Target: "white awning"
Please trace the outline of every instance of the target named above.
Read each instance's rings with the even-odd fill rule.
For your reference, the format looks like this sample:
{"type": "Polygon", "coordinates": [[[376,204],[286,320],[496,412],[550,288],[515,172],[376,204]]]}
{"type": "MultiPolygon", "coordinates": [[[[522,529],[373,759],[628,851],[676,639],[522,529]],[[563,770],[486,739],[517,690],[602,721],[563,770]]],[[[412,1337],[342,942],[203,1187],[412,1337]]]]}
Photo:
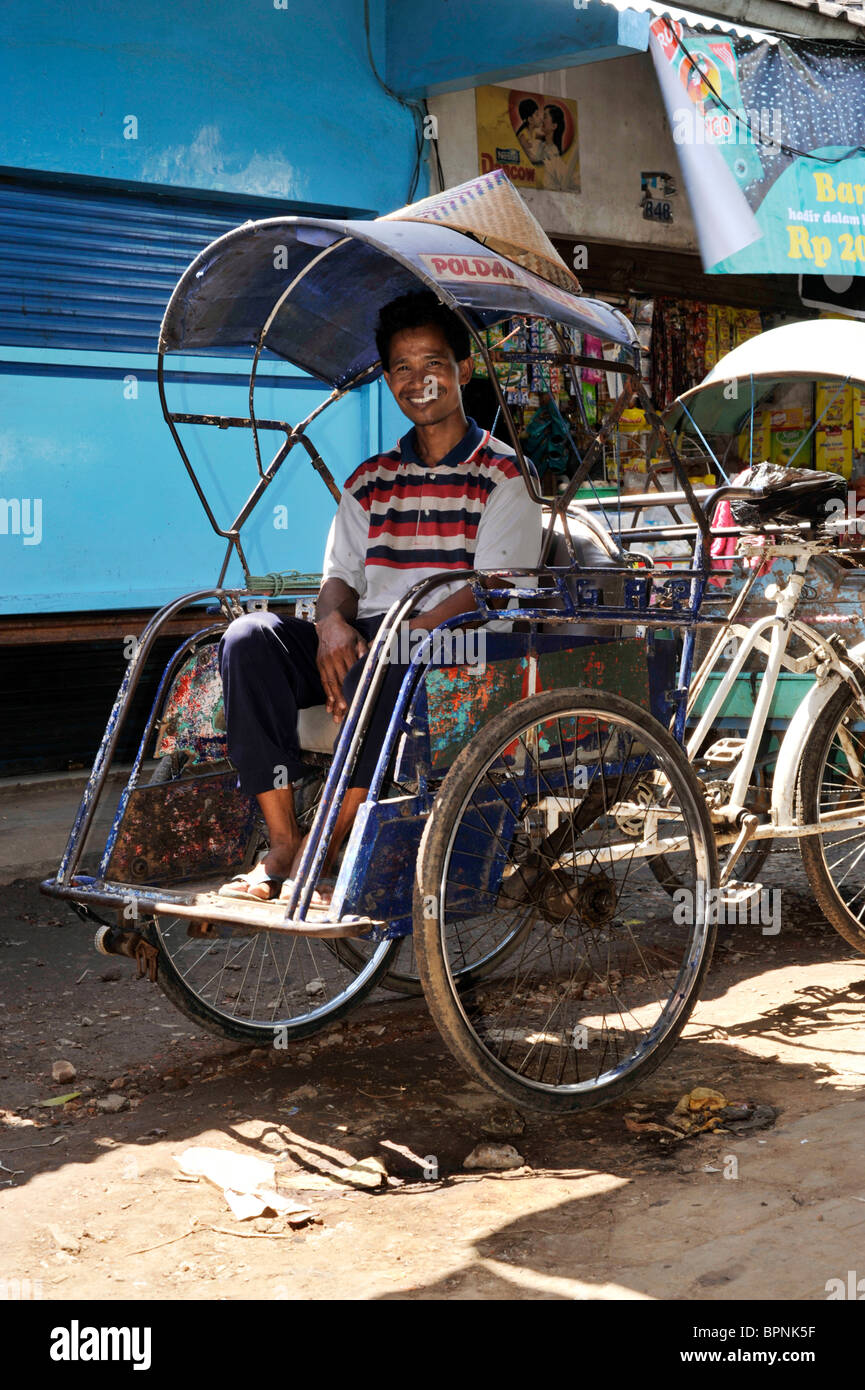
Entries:
{"type": "Polygon", "coordinates": [[[800,380],[862,383],[865,376],[865,323],[847,319],[821,319],[793,323],[762,333],[744,342],[722,357],[701,383],[681,395],[671,407],[666,417],[667,426],[672,432],[686,425],[688,417],[704,434],[736,434],[755,407],[762,407],[778,383],[800,380]]]}
{"type": "Polygon", "coordinates": [[[670,18],[693,30],[701,30],[726,33],[750,39],[754,41],[775,44],[781,40],[779,35],[739,24],[726,19],[711,17],[664,3],[663,0],[603,0],[603,2],[620,12],[628,10],[657,17],[670,18]]]}
{"type": "Polygon", "coordinates": [[[748,381],[751,377],[834,379],[861,382],[865,379],[865,323],[845,318],[812,320],[788,324],[752,337],[722,357],[700,385],[687,394],[687,398],[715,384],[725,384],[732,380],[748,381]]]}

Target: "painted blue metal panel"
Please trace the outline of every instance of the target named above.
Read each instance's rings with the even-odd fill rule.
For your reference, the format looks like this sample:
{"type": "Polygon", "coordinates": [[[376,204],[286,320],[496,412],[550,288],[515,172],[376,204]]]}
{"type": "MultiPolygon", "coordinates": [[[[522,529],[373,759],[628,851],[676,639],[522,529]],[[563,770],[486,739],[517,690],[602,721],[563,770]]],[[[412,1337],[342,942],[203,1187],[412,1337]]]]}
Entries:
{"type": "Polygon", "coordinates": [[[647,50],[650,16],[627,11],[621,13],[596,0],[532,0],[532,4],[504,4],[499,0],[475,0],[467,7],[448,0],[388,0],[386,81],[394,90],[409,98],[453,91],[569,67],[647,50]]]}

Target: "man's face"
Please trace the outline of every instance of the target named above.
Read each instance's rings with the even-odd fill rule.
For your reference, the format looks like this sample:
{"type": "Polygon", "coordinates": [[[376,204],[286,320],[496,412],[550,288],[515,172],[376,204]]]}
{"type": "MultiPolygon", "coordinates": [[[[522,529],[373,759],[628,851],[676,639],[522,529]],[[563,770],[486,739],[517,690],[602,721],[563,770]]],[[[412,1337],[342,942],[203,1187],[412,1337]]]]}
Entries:
{"type": "Polygon", "coordinates": [[[391,338],[388,369],[385,373],[385,378],[399,407],[415,426],[437,424],[462,407],[460,388],[471,379],[472,363],[470,358],[457,362],[441,328],[433,325],[401,330],[391,338]]]}

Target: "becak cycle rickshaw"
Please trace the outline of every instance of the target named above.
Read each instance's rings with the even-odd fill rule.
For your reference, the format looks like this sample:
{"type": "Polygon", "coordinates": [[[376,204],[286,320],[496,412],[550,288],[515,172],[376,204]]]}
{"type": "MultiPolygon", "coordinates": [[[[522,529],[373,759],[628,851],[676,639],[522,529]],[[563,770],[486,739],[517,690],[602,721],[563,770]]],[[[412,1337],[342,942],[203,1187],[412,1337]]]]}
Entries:
{"type": "Polygon", "coordinates": [[[454,230],[438,206],[420,219],[411,210],[369,223],[286,217],[245,224],[207,247],[182,276],[167,307],[160,336],[158,377],[162,410],[192,484],[225,551],[217,580],[168,604],[146,625],[128,665],[57,873],[42,889],[97,923],[100,950],[133,956],[187,1016],[224,1037],[287,1046],[328,1026],[378,990],[423,991],[434,1021],[456,1057],[480,1082],[529,1109],[564,1111],[595,1105],[634,1085],[669,1052],[691,1012],[711,957],[717,857],[706,801],[681,745],[686,703],[679,667],[688,662],[707,577],[708,522],[639,378],[636,333],[621,313],[583,296],[565,267],[521,254],[518,233],[509,234],[505,256],[493,236],[454,230]],[[290,575],[251,575],[241,531],[292,451],[303,450],[335,499],[340,493],[316,443],[315,423],[325,409],[381,374],[373,330],[382,305],[419,286],[430,290],[464,323],[484,361],[525,487],[544,504],[510,414],[485,329],[509,320],[553,324],[557,347],[533,355],[572,373],[582,366],[613,366],[624,389],[545,517],[544,544],[532,570],[461,573],[471,587],[473,606],[435,629],[414,650],[378,754],[372,782],[343,851],[329,904],[314,901],[334,826],[386,672],[391,643],[419,600],[452,575],[425,578],[394,603],[374,640],[351,706],[338,730],[322,708],[302,710],[299,731],[307,771],[294,788],[306,845],[287,900],[236,900],[215,891],[231,871],[253,864],[262,844],[255,800],[241,794],[227,755],[216,647],[224,628],[250,604],[280,604],[290,575]],[[697,521],[695,562],[674,572],[658,568],[573,501],[622,412],[636,393],[658,426],[697,521]],[[136,688],[158,635],[175,614],[191,609],[202,616],[199,631],[181,644],[164,671],[96,866],[84,873],[95,815],[136,688]],[[171,408],[165,360],[172,354],[243,349],[252,351],[247,415],[193,414],[171,408]],[[252,490],[234,517],[221,522],[184,440],[190,427],[252,436],[252,490]],[[330,386],[330,395],[297,424],[255,414],[256,375],[270,353],[330,386]],[[484,634],[484,662],[441,657],[448,635],[469,630],[484,634]],[[590,333],[613,347],[609,361],[575,351],[574,333],[590,333]],[[671,911],[670,875],[692,905],[685,914],[671,911]],[[231,561],[242,566],[244,584],[226,586],[231,561]],[[282,439],[268,461],[261,440],[275,431],[282,439]]]}

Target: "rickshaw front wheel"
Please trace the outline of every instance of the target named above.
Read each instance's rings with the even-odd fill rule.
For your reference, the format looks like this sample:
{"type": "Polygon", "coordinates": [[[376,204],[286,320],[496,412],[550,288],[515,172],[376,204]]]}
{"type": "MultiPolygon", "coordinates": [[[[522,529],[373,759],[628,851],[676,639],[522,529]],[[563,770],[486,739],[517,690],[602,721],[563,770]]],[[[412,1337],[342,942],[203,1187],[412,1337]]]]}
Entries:
{"type": "Polygon", "coordinates": [[[156,917],[151,924],[148,935],[159,951],[157,980],[170,1002],[195,1024],[220,1037],[262,1046],[284,1046],[313,1034],[342,1018],[365,999],[381,980],[392,961],[399,943],[388,940],[372,947],[363,965],[346,961],[333,948],[336,942],[267,931],[224,929],[202,935],[190,930],[189,918],[156,917]]]}
{"type": "Polygon", "coordinates": [[[539,693],[498,714],[461,752],[439,790],[421,842],[414,898],[414,938],[421,981],[432,1016],[453,1054],[474,1077],[516,1105],[549,1113],[588,1109],[624,1093],[653,1070],[672,1049],[695,1004],[712,955],[718,873],[714,834],[699,784],[679,743],[647,712],[630,701],[602,690],[575,688],[539,693]],[[482,949],[494,959],[497,940],[518,941],[472,988],[460,983],[461,964],[482,949]],[[663,852],[680,885],[672,897],[656,880],[651,861],[663,852]]]}

